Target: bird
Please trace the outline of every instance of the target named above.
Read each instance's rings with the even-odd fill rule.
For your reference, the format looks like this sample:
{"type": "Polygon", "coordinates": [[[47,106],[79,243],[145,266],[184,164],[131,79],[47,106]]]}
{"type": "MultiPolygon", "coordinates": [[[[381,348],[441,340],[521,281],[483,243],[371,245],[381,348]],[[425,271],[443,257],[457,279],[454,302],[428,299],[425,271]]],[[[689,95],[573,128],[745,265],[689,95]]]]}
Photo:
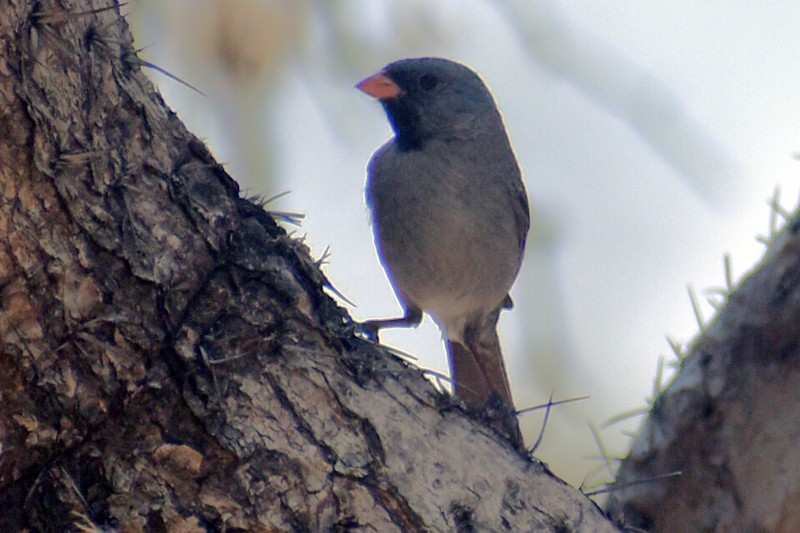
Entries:
{"type": "Polygon", "coordinates": [[[520,270],[530,222],[529,202],[521,171],[500,112],[490,91],[477,73],[461,63],[441,58],[427,57],[398,60],[357,84],[356,88],[380,101],[395,134],[373,154],[367,168],[366,201],[369,207],[378,255],[404,311],[403,317],[365,322],[365,331],[377,333],[383,327],[418,326],[425,312],[439,325],[446,343],[454,395],[473,411],[498,413],[500,421],[493,425],[515,446],[523,446],[496,327],[501,310],[513,307],[509,292],[520,270]]]}

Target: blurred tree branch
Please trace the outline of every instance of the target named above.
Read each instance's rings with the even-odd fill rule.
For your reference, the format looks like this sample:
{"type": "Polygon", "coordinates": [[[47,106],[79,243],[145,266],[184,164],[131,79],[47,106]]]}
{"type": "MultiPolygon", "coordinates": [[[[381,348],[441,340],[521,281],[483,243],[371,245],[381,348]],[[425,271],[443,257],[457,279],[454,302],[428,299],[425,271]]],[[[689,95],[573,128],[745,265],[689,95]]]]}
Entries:
{"type": "Polygon", "coordinates": [[[629,126],[659,154],[665,162],[676,170],[707,204],[719,209],[724,207],[729,194],[743,179],[742,173],[735,162],[716,141],[682,106],[679,99],[653,75],[591,34],[575,26],[561,14],[558,5],[547,1],[509,0],[498,4],[538,64],[571,84],[629,126]]]}

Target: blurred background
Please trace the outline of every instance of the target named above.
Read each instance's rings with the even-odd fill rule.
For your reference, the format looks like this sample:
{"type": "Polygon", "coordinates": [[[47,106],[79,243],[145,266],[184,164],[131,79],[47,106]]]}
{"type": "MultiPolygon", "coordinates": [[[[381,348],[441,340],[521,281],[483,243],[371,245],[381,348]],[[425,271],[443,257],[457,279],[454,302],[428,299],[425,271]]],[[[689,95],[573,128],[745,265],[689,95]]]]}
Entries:
{"type": "MultiPolygon", "coordinates": [[[[501,333],[518,408],[584,395],[589,399],[553,409],[536,455],[570,483],[592,487],[611,479],[616,457],[624,457],[649,400],[670,375],[676,358],[667,338],[684,351],[700,328],[689,294],[695,293],[703,324],[713,319],[713,289],[725,286],[724,255],[730,254],[734,282],[740,280],[757,263],[765,248],[756,236],[770,236],[770,199],[778,186],[784,208],[796,206],[800,167],[795,155],[800,148],[800,31],[800,3],[789,0],[758,3],[743,0],[646,2],[617,0],[594,2],[559,0],[328,0],[131,0],[126,7],[143,58],[194,85],[205,97],[153,70],[147,71],[170,105],[196,134],[204,139],[248,195],[270,196],[292,191],[269,207],[306,214],[301,228],[287,228],[305,237],[316,258],[331,249],[325,272],[338,290],[357,305],[341,302],[357,320],[398,315],[401,311],[377,258],[363,194],[366,162],[391,133],[380,105],[352,86],[397,58],[432,55],[459,60],[477,70],[491,88],[502,111],[526,179],[533,210],[533,226],[523,270],[512,293],[517,307],[501,317],[501,333]]],[[[428,318],[418,330],[384,331],[381,340],[418,357],[418,365],[447,373],[445,354],[438,329],[428,318]]],[[[542,426],[542,410],[522,417],[527,442],[534,442],[542,426]]]]}

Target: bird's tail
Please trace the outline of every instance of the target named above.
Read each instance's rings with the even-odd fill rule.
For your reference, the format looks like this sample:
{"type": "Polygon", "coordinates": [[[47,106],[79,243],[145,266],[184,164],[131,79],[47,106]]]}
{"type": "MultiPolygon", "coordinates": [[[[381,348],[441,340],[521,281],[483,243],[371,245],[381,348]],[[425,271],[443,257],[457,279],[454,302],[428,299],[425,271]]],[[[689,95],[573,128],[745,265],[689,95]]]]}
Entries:
{"type": "Polygon", "coordinates": [[[517,420],[499,340],[496,330],[496,325],[501,308],[499,307],[481,321],[473,324],[468,324],[462,342],[447,340],[447,346],[455,395],[462,399],[470,409],[483,411],[492,418],[491,425],[505,435],[515,446],[522,447],[522,439],[517,420]]]}

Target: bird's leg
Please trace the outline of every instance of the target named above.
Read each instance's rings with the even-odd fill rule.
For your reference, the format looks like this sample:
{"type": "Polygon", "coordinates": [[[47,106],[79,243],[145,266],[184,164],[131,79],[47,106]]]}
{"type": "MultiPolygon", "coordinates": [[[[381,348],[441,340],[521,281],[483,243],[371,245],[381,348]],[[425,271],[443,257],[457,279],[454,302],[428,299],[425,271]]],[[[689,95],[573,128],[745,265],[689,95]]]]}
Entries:
{"type": "Polygon", "coordinates": [[[357,331],[363,334],[369,339],[375,342],[379,342],[379,330],[384,328],[393,327],[416,327],[422,321],[422,313],[421,309],[411,306],[406,306],[404,316],[395,318],[387,319],[372,320],[361,323],[357,325],[357,331]]]}

